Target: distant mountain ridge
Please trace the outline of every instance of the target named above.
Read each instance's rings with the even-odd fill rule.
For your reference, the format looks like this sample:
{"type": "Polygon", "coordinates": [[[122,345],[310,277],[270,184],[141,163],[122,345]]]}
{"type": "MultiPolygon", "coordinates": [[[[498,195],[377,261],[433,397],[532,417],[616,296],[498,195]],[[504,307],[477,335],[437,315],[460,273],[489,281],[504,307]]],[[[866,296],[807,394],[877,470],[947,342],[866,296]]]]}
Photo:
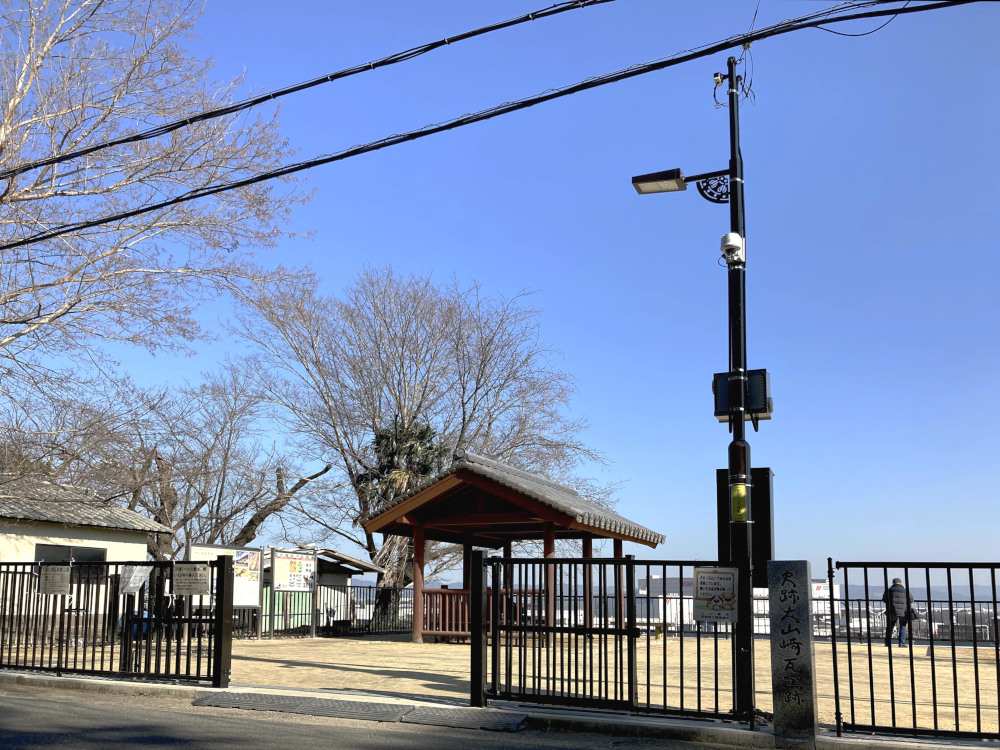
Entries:
{"type": "MultiPolygon", "coordinates": [[[[992,585],[977,585],[972,588],[972,597],[967,583],[963,585],[952,585],[951,590],[951,596],[952,600],[961,602],[992,603],[996,601],[992,585]]],[[[930,587],[930,600],[937,602],[947,602],[949,598],[947,585],[930,587]]],[[[849,598],[853,600],[862,600],[866,598],[864,585],[851,584],[848,588],[849,592],[849,598]]],[[[867,598],[871,600],[880,601],[885,588],[883,585],[874,586],[869,584],[867,598]]],[[[911,586],[909,590],[914,600],[924,601],[928,599],[926,587],[911,586]]],[[[1000,582],[998,582],[996,594],[1000,594],[1000,582]]],[[[840,589],[843,593],[843,584],[840,589]]]]}

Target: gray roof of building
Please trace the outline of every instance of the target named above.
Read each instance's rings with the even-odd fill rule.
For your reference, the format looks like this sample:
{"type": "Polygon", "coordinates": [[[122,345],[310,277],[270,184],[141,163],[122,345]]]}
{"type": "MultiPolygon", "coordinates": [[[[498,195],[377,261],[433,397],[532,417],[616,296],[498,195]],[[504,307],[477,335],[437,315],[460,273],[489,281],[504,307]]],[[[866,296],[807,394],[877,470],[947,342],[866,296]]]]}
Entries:
{"type": "Polygon", "coordinates": [[[156,533],[173,533],[169,527],[147,518],[138,512],[112,505],[97,496],[92,490],[30,478],[0,479],[0,518],[28,521],[57,523],[69,526],[91,527],[141,531],[156,533]]]}
{"type": "Polygon", "coordinates": [[[597,529],[634,538],[656,546],[665,542],[665,536],[627,519],[610,510],[584,498],[574,489],[512,466],[476,455],[459,448],[454,455],[454,461],[449,469],[401,498],[400,502],[447,476],[463,469],[492,480],[531,498],[544,505],[574,518],[578,523],[597,529]]]}

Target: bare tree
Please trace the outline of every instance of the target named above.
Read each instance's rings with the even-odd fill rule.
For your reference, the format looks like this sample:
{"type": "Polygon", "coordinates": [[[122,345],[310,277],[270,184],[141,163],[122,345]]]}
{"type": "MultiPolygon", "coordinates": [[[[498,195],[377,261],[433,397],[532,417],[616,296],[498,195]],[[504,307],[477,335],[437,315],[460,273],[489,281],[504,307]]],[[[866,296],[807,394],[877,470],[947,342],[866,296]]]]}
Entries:
{"type": "Polygon", "coordinates": [[[319,293],[315,279],[303,278],[297,286],[260,285],[246,300],[248,310],[240,315],[235,332],[253,345],[256,353],[244,363],[244,371],[267,395],[303,449],[335,466],[345,488],[325,507],[302,508],[331,533],[351,540],[395,570],[394,577],[405,583],[410,552],[397,544],[381,553],[374,539],[358,527],[413,483],[371,493],[370,477],[385,476],[376,438],[388,428],[407,436],[425,424],[448,451],[460,447],[559,479],[567,478],[581,460],[600,458],[577,438],[583,424],[565,414],[574,389],[571,377],[554,365],[554,353],[539,341],[537,311],[526,304],[525,293],[510,299],[485,296],[478,285],[463,287],[455,281],[438,286],[427,276],[403,277],[389,268],[364,270],[338,300],[319,293]]]}
{"type": "Polygon", "coordinates": [[[160,536],[150,544],[150,553],[157,559],[171,558],[188,542],[239,545],[251,544],[267,521],[284,510],[292,500],[323,488],[313,483],[330,470],[328,466],[303,477],[295,464],[264,440],[261,402],[244,377],[226,370],[196,387],[154,390],[123,389],[118,400],[129,405],[116,422],[106,418],[93,422],[91,431],[74,432],[75,441],[60,431],[58,449],[51,452],[56,477],[97,489],[102,496],[148,515],[175,530],[174,537],[160,536]]]}
{"type": "MultiPolygon", "coordinates": [[[[234,115],[191,125],[159,139],[121,145],[8,178],[0,187],[0,364],[6,397],[13,400],[16,382],[36,389],[68,376],[58,357],[79,363],[100,359],[99,341],[118,341],[148,348],[183,347],[203,334],[192,312],[201,301],[261,273],[239,249],[273,246],[291,207],[303,197],[292,184],[272,181],[13,249],[4,246],[54,227],[119,212],[192,189],[257,174],[283,163],[290,152],[277,127],[277,112],[262,116],[234,115]]],[[[210,78],[211,62],[187,56],[180,45],[197,18],[199,3],[187,0],[0,0],[0,169],[18,166],[37,158],[55,156],[232,101],[243,85],[240,79],[218,84],[210,78]]]]}

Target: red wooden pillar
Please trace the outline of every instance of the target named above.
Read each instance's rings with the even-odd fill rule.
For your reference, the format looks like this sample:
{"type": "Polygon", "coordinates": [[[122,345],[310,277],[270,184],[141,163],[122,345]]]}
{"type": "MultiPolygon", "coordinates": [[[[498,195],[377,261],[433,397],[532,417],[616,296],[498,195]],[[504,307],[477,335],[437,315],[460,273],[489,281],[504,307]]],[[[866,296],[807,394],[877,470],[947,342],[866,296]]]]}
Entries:
{"type": "Polygon", "coordinates": [[[413,609],[412,642],[417,643],[422,643],[424,624],[424,607],[423,590],[424,586],[423,573],[425,554],[425,532],[423,526],[413,526],[413,609]]]}
{"type": "MultiPolygon", "coordinates": [[[[615,614],[616,628],[623,628],[625,625],[625,604],[624,595],[625,583],[624,579],[625,573],[624,565],[616,564],[615,569],[615,581],[616,595],[615,614]]],[[[614,539],[613,544],[613,551],[615,560],[622,560],[623,556],[623,543],[621,539],[614,539]]]]}
{"type": "Polygon", "coordinates": [[[589,629],[593,627],[593,565],[589,562],[593,557],[593,538],[588,534],[582,538],[582,556],[585,560],[583,570],[584,604],[584,626],[589,629]]]}
{"type": "MultiPolygon", "coordinates": [[[[546,625],[552,628],[555,624],[556,599],[555,580],[555,565],[546,565],[546,625]]],[[[546,521],[543,525],[543,549],[545,560],[553,559],[555,555],[555,541],[554,524],[546,521]]]]}

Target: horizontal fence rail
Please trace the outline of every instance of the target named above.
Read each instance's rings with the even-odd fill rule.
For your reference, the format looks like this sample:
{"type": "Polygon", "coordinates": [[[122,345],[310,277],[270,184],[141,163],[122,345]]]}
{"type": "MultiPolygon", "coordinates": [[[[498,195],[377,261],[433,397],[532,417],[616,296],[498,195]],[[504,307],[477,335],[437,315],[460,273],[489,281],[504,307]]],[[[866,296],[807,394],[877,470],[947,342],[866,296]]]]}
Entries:
{"type": "Polygon", "coordinates": [[[838,621],[833,638],[833,667],[838,733],[856,731],[1000,739],[1000,653],[997,586],[999,564],[842,562],[829,561],[830,607],[838,621]],[[905,646],[901,643],[899,618],[888,609],[882,594],[899,578],[914,601],[906,623],[905,646]],[[836,596],[834,580],[840,574],[840,597],[836,596]]]}
{"type": "Polygon", "coordinates": [[[39,593],[40,566],[36,563],[0,563],[0,668],[176,680],[227,685],[230,647],[225,608],[217,606],[216,597],[225,597],[224,561],[209,561],[212,596],[175,596],[171,595],[173,563],[142,561],[131,563],[89,563],[72,565],[69,594],[51,595],[39,593]],[[147,574],[135,593],[121,593],[123,578],[133,575],[136,568],[147,574]]]}

